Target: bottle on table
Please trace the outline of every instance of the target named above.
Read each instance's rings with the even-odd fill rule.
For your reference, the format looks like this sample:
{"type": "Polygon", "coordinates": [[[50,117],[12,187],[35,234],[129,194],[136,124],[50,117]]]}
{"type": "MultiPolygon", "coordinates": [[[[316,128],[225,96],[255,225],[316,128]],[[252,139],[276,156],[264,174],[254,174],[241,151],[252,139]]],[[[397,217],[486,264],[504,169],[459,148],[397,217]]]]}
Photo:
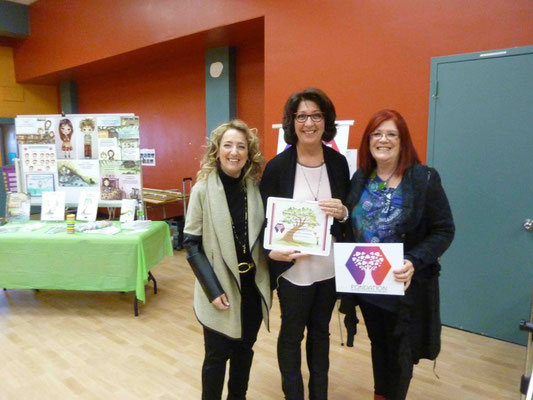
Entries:
{"type": "Polygon", "coordinates": [[[144,209],[143,203],[140,201],[138,201],[137,206],[137,220],[145,220],[144,209]]]}

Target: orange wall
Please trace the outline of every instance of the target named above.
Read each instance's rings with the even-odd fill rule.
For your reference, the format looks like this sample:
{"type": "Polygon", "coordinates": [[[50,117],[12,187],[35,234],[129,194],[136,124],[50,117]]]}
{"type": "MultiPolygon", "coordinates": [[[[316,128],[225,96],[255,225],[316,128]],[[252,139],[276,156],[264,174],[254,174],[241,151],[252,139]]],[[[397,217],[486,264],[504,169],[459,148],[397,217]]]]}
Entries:
{"type": "MultiPolygon", "coordinates": [[[[430,61],[431,57],[533,44],[533,2],[529,0],[474,0],[467,2],[463,0],[401,0],[333,1],[297,0],[282,2],[274,0],[197,0],[193,2],[180,2],[173,0],[95,0],[91,1],[69,0],[67,7],[63,0],[40,0],[30,6],[31,36],[15,49],[17,78],[23,82],[57,78],[63,71],[147,46],[248,19],[264,16],[264,107],[259,108],[243,105],[244,99],[254,95],[258,79],[250,87],[240,87],[240,105],[248,108],[245,118],[255,118],[256,113],[264,117],[265,147],[267,158],[273,156],[276,146],[275,132],[270,128],[271,124],[280,122],[283,104],[290,93],[308,86],[319,86],[330,95],[336,105],[339,119],[352,119],[356,121],[350,140],[351,147],[357,147],[364,125],[372,113],[384,107],[396,108],[404,114],[413,133],[415,145],[423,158],[426,152],[430,61]]],[[[176,60],[176,68],[184,68],[191,73],[191,79],[174,80],[162,73],[161,78],[175,89],[175,96],[165,94],[164,99],[173,101],[167,116],[177,116],[173,122],[181,137],[174,143],[187,145],[205,123],[202,94],[203,86],[195,91],[195,97],[179,97],[180,92],[191,94],[203,73],[203,66],[193,53],[190,60],[176,60]],[[179,109],[188,109],[188,116],[179,117],[179,109]],[[202,67],[202,71],[192,71],[196,66],[202,67]]],[[[139,101],[139,113],[145,122],[159,127],[145,134],[146,145],[157,139],[169,144],[175,129],[158,129],[167,124],[167,120],[158,123],[159,112],[149,104],[139,101]]],[[[80,103],[84,107],[99,104],[94,96],[89,102],[86,84],[80,92],[80,103]]],[[[130,83],[126,74],[108,82],[108,91],[131,90],[115,86],[115,82],[130,83]]],[[[245,67],[256,68],[255,76],[262,72],[253,59],[245,67]]],[[[174,174],[157,168],[150,177],[160,174],[174,174]]],[[[158,77],[142,76],[157,86],[158,77]]],[[[147,96],[152,102],[158,96],[155,92],[147,96]]],[[[161,150],[157,162],[170,150],[161,150]]],[[[119,109],[115,101],[113,110],[119,109]]]]}

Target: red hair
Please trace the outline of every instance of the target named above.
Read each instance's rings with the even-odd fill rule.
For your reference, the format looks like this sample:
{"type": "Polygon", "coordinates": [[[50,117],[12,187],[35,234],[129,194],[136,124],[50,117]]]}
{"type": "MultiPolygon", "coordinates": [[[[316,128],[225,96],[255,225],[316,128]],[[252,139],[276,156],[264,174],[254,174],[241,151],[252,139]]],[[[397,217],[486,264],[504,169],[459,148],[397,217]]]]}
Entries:
{"type": "Polygon", "coordinates": [[[400,147],[400,151],[397,169],[395,175],[403,175],[406,169],[416,163],[420,163],[419,158],[412,142],[407,124],[401,114],[394,110],[384,109],[373,115],[366,126],[361,142],[358,153],[358,165],[366,175],[370,175],[377,165],[371,153],[369,144],[370,140],[370,134],[376,130],[383,122],[391,120],[395,123],[399,133],[400,147]]]}

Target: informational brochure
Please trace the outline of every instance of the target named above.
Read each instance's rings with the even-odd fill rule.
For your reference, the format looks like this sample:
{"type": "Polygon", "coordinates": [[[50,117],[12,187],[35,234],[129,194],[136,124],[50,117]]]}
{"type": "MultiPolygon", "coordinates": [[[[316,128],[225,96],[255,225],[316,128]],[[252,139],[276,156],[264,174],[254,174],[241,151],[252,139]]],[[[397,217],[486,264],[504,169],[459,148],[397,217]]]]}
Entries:
{"type": "Polygon", "coordinates": [[[118,233],[122,230],[118,227],[112,226],[110,226],[105,228],[100,229],[90,230],[84,231],[84,233],[89,234],[97,234],[110,235],[114,235],[118,233]]]}
{"type": "Polygon", "coordinates": [[[333,221],[332,217],[327,216],[320,208],[317,201],[298,201],[291,199],[283,198],[269,197],[267,203],[267,210],[266,214],[267,224],[264,234],[264,247],[267,249],[291,249],[301,251],[302,253],[326,256],[330,254],[331,240],[330,228],[333,221]]]}
{"type": "Polygon", "coordinates": [[[101,200],[120,200],[124,198],[140,199],[141,188],[140,161],[100,161],[101,191],[101,200]]]}
{"type": "Polygon", "coordinates": [[[56,191],[54,192],[45,192],[42,194],[41,215],[41,220],[46,221],[63,221],[65,218],[65,192],[56,191]]]}
{"type": "Polygon", "coordinates": [[[99,160],[110,161],[116,161],[121,160],[121,156],[120,149],[118,143],[118,138],[98,138],[98,144],[99,160]]]}
{"type": "Polygon", "coordinates": [[[45,233],[49,234],[53,234],[64,233],[66,230],[64,226],[54,226],[47,229],[45,233]]]}
{"type": "Polygon", "coordinates": [[[143,166],[156,166],[156,154],[155,149],[141,149],[140,152],[140,156],[141,162],[143,166]]]}
{"type": "Polygon", "coordinates": [[[17,143],[22,144],[54,144],[56,136],[58,119],[57,116],[44,116],[35,116],[17,117],[15,120],[15,124],[17,136],[17,143]]]}
{"type": "Polygon", "coordinates": [[[19,192],[12,193],[7,193],[6,202],[6,221],[11,222],[24,222],[28,221],[30,217],[31,199],[30,195],[25,193],[19,192]]]}
{"type": "Polygon", "coordinates": [[[119,141],[120,149],[122,160],[129,160],[138,161],[140,160],[139,143],[139,139],[124,139],[119,141]]]}
{"type": "Polygon", "coordinates": [[[58,182],[60,187],[65,188],[76,188],[76,191],[85,188],[91,187],[96,189],[98,188],[99,170],[99,163],[95,160],[58,160],[58,182]]]}
{"type": "Polygon", "coordinates": [[[56,169],[56,159],[55,146],[52,144],[25,144],[20,146],[22,170],[27,174],[32,173],[39,173],[43,172],[48,173],[55,173],[56,169]]]}
{"type": "Polygon", "coordinates": [[[27,174],[25,178],[27,190],[30,195],[36,197],[40,197],[45,192],[50,192],[55,190],[55,182],[53,174],[41,173],[43,174],[27,174]]]}
{"type": "Polygon", "coordinates": [[[123,116],[120,122],[120,126],[115,129],[118,131],[118,136],[120,140],[135,139],[139,139],[139,116],[133,116],[129,117],[123,116]]]}
{"type": "Polygon", "coordinates": [[[403,267],[403,243],[334,243],[335,277],[337,292],[394,295],[404,295],[404,284],[394,280],[393,270],[403,267]]]}
{"type": "Polygon", "coordinates": [[[130,222],[134,221],[137,202],[137,200],[133,199],[122,199],[121,206],[120,222],[130,222]]]}
{"type": "Polygon", "coordinates": [[[8,166],[0,167],[0,171],[2,171],[3,181],[4,179],[5,189],[6,193],[13,192],[17,192],[17,175],[15,166],[11,165],[8,166]]]}
{"type": "Polygon", "coordinates": [[[20,227],[20,225],[17,225],[13,226],[10,225],[6,226],[0,226],[0,234],[5,234],[14,233],[18,231],[20,227]]]}
{"type": "Polygon", "coordinates": [[[86,190],[80,192],[76,217],[76,220],[83,221],[96,221],[97,212],[99,199],[100,195],[99,191],[92,191],[86,190]]]}

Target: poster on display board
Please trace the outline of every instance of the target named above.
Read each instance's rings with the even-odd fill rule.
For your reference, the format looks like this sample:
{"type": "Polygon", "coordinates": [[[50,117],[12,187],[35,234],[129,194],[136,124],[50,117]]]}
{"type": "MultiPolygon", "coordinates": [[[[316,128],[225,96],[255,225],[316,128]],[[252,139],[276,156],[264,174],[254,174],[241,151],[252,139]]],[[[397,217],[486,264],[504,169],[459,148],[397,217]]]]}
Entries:
{"type": "Polygon", "coordinates": [[[140,163],[140,153],[139,118],[133,114],[78,114],[56,115],[32,115],[18,116],[15,120],[16,135],[20,156],[18,178],[21,183],[22,190],[32,194],[32,204],[42,204],[42,196],[44,192],[53,191],[65,192],[66,205],[77,205],[82,190],[98,193],[100,205],[119,207],[122,199],[142,200],[142,177],[140,163]]]}

